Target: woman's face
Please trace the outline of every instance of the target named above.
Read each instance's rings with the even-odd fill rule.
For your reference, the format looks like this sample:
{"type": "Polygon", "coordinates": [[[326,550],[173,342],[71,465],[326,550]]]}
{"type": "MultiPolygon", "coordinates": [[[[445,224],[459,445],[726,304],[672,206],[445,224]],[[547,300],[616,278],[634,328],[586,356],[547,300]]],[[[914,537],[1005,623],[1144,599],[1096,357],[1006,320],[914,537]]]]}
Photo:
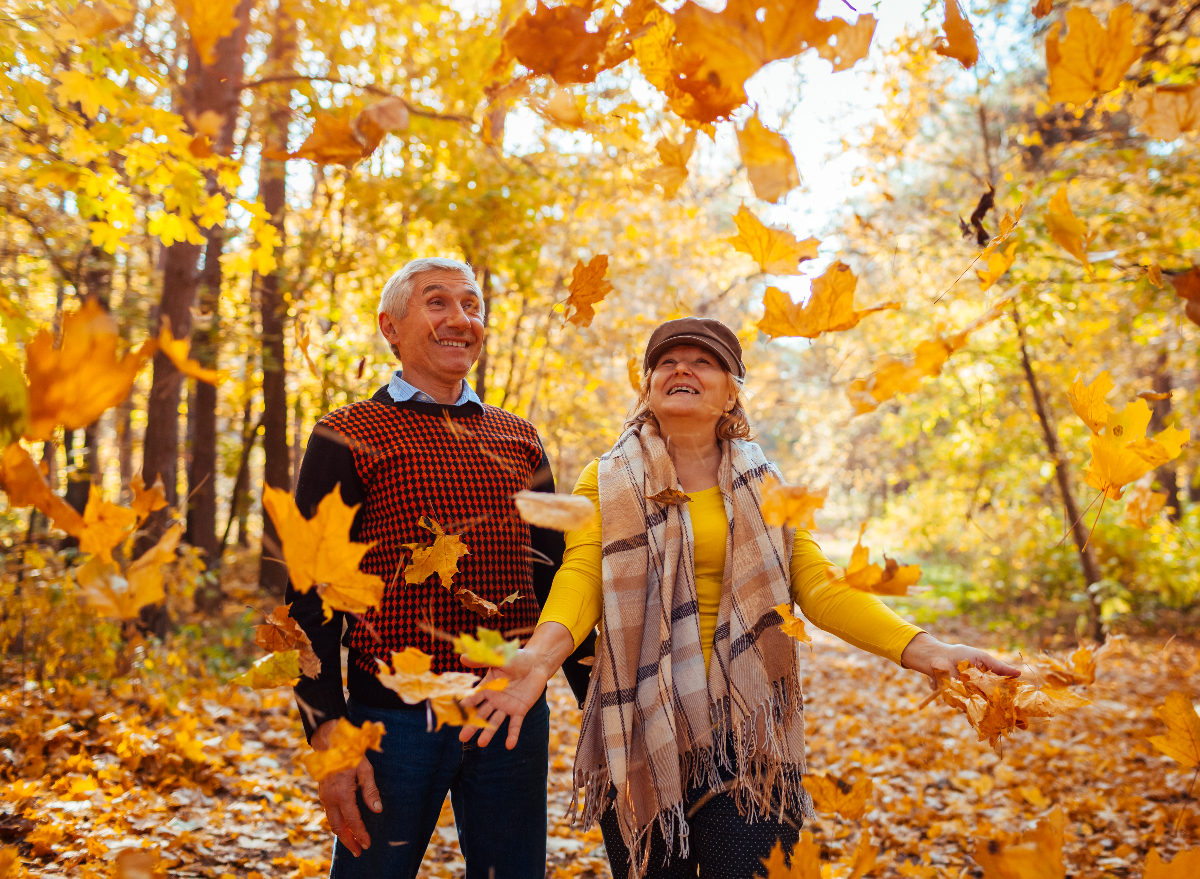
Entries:
{"type": "Polygon", "coordinates": [[[721,416],[732,408],[736,400],[728,374],[716,356],[704,348],[682,345],[669,349],[661,355],[650,375],[649,406],[658,419],[709,419],[715,427],[721,416]]]}

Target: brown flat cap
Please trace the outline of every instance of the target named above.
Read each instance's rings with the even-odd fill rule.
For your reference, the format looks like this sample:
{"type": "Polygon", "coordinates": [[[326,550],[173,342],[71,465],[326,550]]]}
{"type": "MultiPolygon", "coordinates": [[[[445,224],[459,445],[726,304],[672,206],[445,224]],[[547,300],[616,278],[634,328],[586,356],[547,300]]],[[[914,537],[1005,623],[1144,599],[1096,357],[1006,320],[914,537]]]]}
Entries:
{"type": "Polygon", "coordinates": [[[728,371],[741,378],[745,378],[745,367],[742,361],[742,349],[736,334],[727,326],[715,319],[688,317],[664,322],[652,333],[647,347],[643,365],[646,373],[652,369],[663,352],[674,346],[693,345],[706,349],[716,356],[728,371]]]}

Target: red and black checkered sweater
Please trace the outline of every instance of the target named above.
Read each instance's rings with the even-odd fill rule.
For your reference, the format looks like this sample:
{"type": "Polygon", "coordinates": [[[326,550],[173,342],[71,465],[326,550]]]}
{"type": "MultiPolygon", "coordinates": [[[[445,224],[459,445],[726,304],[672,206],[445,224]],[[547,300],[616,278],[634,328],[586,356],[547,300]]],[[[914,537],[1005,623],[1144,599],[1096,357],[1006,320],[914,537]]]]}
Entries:
{"type": "Polygon", "coordinates": [[[295,693],[312,711],[302,710],[310,738],[315,724],[347,714],[342,688],[339,641],[349,648],[348,687],[351,699],[376,708],[409,708],[376,680],[376,658],[388,660],[392,653],[412,645],[433,656],[432,671],[465,670],[450,644],[417,627],[422,618],[448,633],[474,632],[479,625],[502,630],[532,631],[564,550],[560,533],[527,526],[517,515],[510,496],[523,489],[554,492],[554,480],[536,430],[529,423],[501,409],[472,402],[457,407],[409,400],[397,404],[384,386],[370,399],[340,408],[320,420],[309,439],[295,496],[301,513],[311,518],[322,498],[340,484],[343,502],[361,505],[351,530],[351,540],[375,543],[361,561],[360,570],[381,577],[387,585],[381,605],[357,618],[338,612],[326,623],[316,589],[302,595],[288,585],[291,613],[308,634],[323,665],[318,679],[301,678],[295,693]],[[518,590],[522,597],[499,619],[487,622],[465,608],[434,574],[425,583],[408,585],[398,573],[412,555],[402,544],[432,544],[433,535],[416,524],[421,516],[431,517],[449,533],[459,533],[470,552],[459,560],[453,583],[495,603],[518,590]],[[342,635],[344,617],[350,621],[342,635]]]}

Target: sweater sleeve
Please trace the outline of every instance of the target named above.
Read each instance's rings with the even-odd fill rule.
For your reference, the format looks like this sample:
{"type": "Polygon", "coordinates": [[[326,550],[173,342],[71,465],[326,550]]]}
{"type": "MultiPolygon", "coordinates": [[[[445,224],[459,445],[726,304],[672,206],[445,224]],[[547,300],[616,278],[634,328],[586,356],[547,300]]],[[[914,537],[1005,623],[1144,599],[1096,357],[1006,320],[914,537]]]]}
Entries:
{"type": "Polygon", "coordinates": [[[859,648],[901,664],[901,655],[912,638],[923,630],[904,620],[875,595],[859,591],[829,578],[826,573],[832,566],[808,532],[797,529],[791,563],[791,590],[793,601],[799,605],[804,615],[818,627],[859,648]]]}
{"type": "Polygon", "coordinates": [[[553,587],[543,609],[539,622],[557,622],[569,629],[577,647],[593,632],[601,617],[603,606],[601,562],[601,525],[599,513],[598,460],[594,460],[583,470],[572,493],[587,497],[595,504],[597,512],[590,528],[566,532],[566,547],[562,565],[554,579],[553,587]]]}
{"type": "MultiPolygon", "coordinates": [[[[302,677],[293,689],[299,705],[306,736],[310,740],[317,726],[326,721],[348,715],[343,688],[340,644],[345,614],[336,610],[329,621],[325,621],[321,598],[315,588],[301,594],[288,580],[285,600],[291,605],[290,613],[312,641],[313,649],[321,662],[321,670],[317,678],[302,677]]],[[[365,494],[350,448],[340,434],[318,424],[311,434],[300,471],[295,497],[299,512],[307,518],[313,517],[321,500],[339,486],[343,502],[350,506],[362,503],[365,494]]],[[[350,532],[350,540],[357,540],[361,525],[362,509],[356,513],[350,532]]]]}

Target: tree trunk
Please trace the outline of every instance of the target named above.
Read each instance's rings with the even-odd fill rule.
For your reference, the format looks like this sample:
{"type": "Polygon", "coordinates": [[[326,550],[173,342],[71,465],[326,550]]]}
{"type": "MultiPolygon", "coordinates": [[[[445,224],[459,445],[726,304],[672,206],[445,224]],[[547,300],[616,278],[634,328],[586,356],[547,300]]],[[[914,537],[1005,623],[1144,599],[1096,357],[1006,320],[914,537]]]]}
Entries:
{"type": "MultiPolygon", "coordinates": [[[[1168,395],[1163,399],[1151,401],[1152,413],[1147,432],[1148,437],[1156,434],[1166,427],[1172,408],[1170,396],[1172,388],[1172,376],[1168,369],[1168,354],[1166,349],[1161,349],[1156,359],[1155,371],[1152,377],[1152,388],[1155,393],[1168,395]]],[[[1166,496],[1165,509],[1169,522],[1178,523],[1182,517],[1180,493],[1178,483],[1176,462],[1170,461],[1156,469],[1156,478],[1162,491],[1166,496]]]]}
{"type": "Polygon", "coordinates": [[[492,291],[490,267],[485,265],[482,272],[482,278],[481,291],[483,304],[485,333],[484,339],[476,365],[475,386],[475,391],[480,400],[484,401],[486,397],[488,372],[488,340],[486,331],[491,319],[492,291]]]}
{"type": "Polygon", "coordinates": [[[1089,587],[1101,579],[1101,572],[1094,550],[1089,541],[1090,534],[1080,515],[1071,484],[1069,471],[1059,449],[1055,428],[1039,387],[1028,350],[1024,332],[1015,301],[1011,310],[1018,335],[1023,367],[1051,461],[1054,466],[1057,483],[1072,536],[1077,547],[1085,582],[1085,591],[1088,597],[1092,636],[1098,643],[1104,639],[1103,625],[1100,614],[1100,602],[1098,597],[1089,587]]]}
{"type": "MultiPolygon", "coordinates": [[[[283,331],[286,305],[281,287],[281,272],[279,267],[259,279],[259,297],[262,342],[264,485],[290,491],[291,487],[287,432],[286,368],[283,331]]],[[[287,76],[294,71],[297,42],[296,23],[285,0],[281,0],[277,13],[265,73],[270,76],[287,76]]],[[[286,205],[286,166],[283,160],[263,158],[260,167],[259,196],[282,242],[286,205]]],[[[282,597],[287,580],[279,539],[272,521],[264,512],[259,582],[262,589],[282,597]]],[[[289,86],[270,104],[263,140],[264,155],[277,155],[287,151],[291,111],[289,86]]]]}

